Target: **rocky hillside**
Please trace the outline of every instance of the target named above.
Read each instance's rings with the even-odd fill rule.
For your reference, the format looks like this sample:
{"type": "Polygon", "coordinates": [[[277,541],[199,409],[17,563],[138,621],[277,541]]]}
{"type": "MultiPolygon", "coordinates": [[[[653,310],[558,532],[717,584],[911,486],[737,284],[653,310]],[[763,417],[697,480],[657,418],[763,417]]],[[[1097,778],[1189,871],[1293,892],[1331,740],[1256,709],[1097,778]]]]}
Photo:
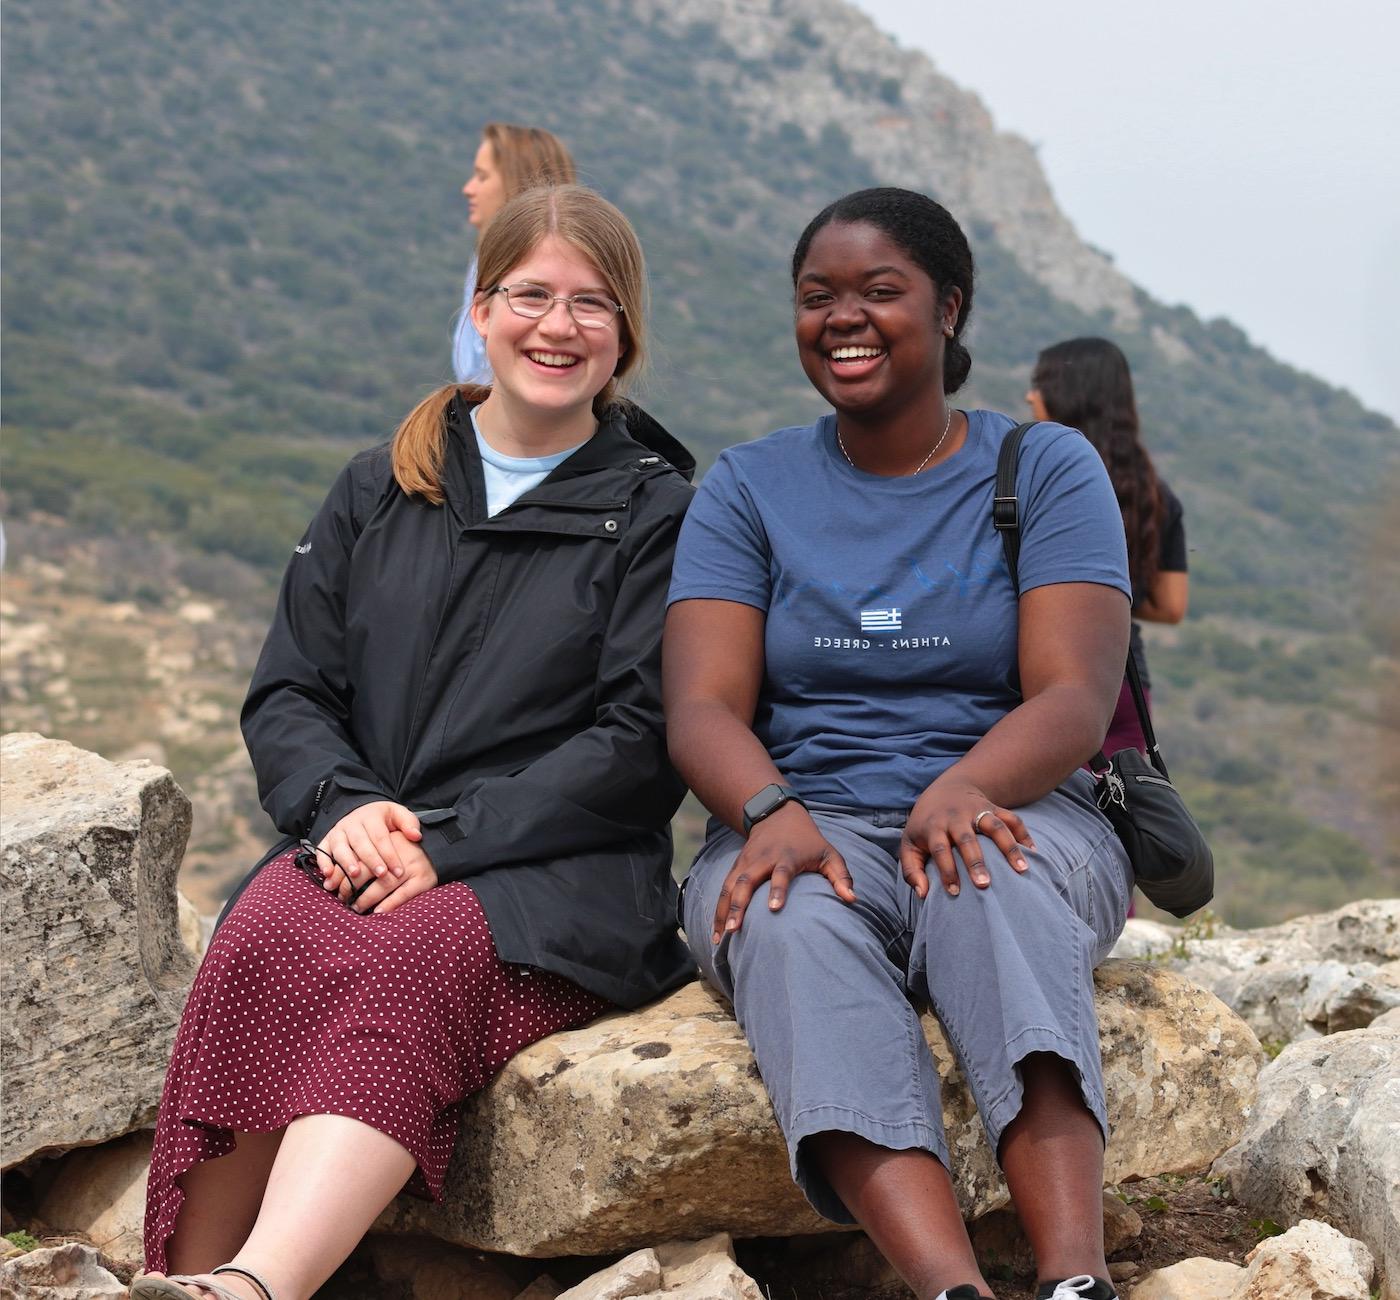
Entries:
{"type": "Polygon", "coordinates": [[[12,540],[7,619],[31,629],[5,648],[5,703],[13,725],[34,726],[118,753],[160,742],[181,780],[221,809],[206,841],[231,874],[250,834],[232,713],[278,568],[337,466],[351,450],[381,439],[424,388],[447,377],[447,337],[469,251],[458,188],[480,123],[494,117],[542,122],[566,136],[586,176],[634,216],[650,256],[659,355],[646,401],[708,461],[724,446],[818,409],[792,354],[786,256],[802,224],[831,196],[868,183],[897,182],[933,191],[965,219],[981,266],[968,401],[1018,411],[1030,362],[1041,345],[1078,332],[1111,332],[1132,356],[1153,451],[1188,507],[1194,620],[1153,646],[1167,743],[1222,851],[1222,903],[1232,920],[1252,923],[1395,887],[1386,815],[1400,803],[1395,719],[1380,707],[1395,670],[1394,632],[1376,612],[1394,542],[1373,525],[1399,465],[1395,427],[1342,393],[1270,359],[1232,326],[1152,301],[1074,234],[1026,142],[997,132],[984,107],[923,55],[901,49],[841,0],[521,0],[506,12],[481,0],[311,0],[307,3],[15,0],[6,10],[3,124],[6,513],[12,540]],[[214,610],[213,631],[240,648],[176,689],[153,669],[128,689],[136,658],[112,656],[113,674],[53,683],[44,655],[75,655],[84,626],[184,637],[189,603],[214,610]],[[196,691],[208,709],[197,743],[167,734],[171,695],[196,691]]]}

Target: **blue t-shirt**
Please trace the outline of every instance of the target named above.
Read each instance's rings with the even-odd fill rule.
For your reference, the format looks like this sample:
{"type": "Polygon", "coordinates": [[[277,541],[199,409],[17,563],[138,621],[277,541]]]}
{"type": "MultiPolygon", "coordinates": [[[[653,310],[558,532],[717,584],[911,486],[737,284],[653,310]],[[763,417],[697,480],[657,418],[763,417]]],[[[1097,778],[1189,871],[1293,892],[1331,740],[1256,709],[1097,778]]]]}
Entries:
{"type": "MultiPolygon", "coordinates": [[[[1015,686],[1017,603],[991,513],[1001,438],[1014,422],[995,412],[971,411],[966,442],[952,458],[916,476],[880,477],[852,468],[835,444],[835,415],[725,450],[702,484],[687,515],[678,544],[669,602],[702,597],[746,603],[766,612],[765,665],[754,729],[788,782],[805,798],[848,806],[907,810],[935,777],[966,753],[1020,698],[1015,686]]],[[[1022,517],[1021,589],[1066,582],[1099,582],[1131,595],[1121,514],[1099,454],[1079,432],[1043,423],[1025,435],[1016,482],[1022,517]]]]}
{"type": "Polygon", "coordinates": [[[484,439],[477,422],[476,411],[473,407],[470,417],[482,463],[483,477],[486,490],[488,517],[493,517],[526,492],[540,485],[550,473],[579,449],[583,443],[546,456],[525,458],[509,456],[496,450],[484,439]]]}

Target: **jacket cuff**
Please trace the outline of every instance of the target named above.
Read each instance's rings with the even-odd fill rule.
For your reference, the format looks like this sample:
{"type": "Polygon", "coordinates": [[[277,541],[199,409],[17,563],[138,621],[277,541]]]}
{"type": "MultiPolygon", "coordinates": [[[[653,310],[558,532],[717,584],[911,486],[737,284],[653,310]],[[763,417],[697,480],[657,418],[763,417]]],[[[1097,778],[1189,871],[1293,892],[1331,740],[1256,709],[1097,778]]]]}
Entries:
{"type": "Polygon", "coordinates": [[[460,862],[462,837],[454,815],[450,809],[445,810],[447,817],[432,821],[433,813],[419,814],[422,833],[420,846],[434,867],[439,884],[465,878],[471,871],[460,862]]]}
{"type": "Polygon", "coordinates": [[[331,790],[323,801],[306,835],[313,843],[317,843],[328,834],[341,819],[357,808],[372,802],[391,800],[391,796],[386,792],[371,789],[366,785],[351,789],[343,789],[333,784],[331,790]]]}

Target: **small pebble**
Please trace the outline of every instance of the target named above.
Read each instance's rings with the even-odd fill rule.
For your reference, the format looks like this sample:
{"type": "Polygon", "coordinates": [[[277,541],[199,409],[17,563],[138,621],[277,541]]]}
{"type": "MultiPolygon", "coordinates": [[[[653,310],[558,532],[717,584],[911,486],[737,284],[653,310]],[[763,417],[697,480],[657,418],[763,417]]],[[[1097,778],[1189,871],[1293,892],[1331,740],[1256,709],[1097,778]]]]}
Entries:
{"type": "Polygon", "coordinates": [[[1141,1267],[1134,1261],[1120,1261],[1109,1264],[1109,1271],[1110,1279],[1116,1282],[1131,1279],[1139,1273],[1141,1267]]]}

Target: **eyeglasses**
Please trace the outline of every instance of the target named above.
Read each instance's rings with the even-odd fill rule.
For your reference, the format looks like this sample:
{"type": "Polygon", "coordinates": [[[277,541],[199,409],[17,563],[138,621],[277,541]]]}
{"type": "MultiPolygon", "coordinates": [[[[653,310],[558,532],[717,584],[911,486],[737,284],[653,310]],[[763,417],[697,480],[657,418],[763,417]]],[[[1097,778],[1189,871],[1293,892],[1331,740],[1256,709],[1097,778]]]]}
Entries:
{"type": "Polygon", "coordinates": [[[553,295],[539,285],[521,283],[496,286],[490,293],[503,293],[511,310],[519,316],[532,319],[541,319],[549,313],[556,302],[562,302],[576,324],[582,327],[596,329],[607,327],[625,308],[604,294],[588,293],[565,296],[553,295]]]}

